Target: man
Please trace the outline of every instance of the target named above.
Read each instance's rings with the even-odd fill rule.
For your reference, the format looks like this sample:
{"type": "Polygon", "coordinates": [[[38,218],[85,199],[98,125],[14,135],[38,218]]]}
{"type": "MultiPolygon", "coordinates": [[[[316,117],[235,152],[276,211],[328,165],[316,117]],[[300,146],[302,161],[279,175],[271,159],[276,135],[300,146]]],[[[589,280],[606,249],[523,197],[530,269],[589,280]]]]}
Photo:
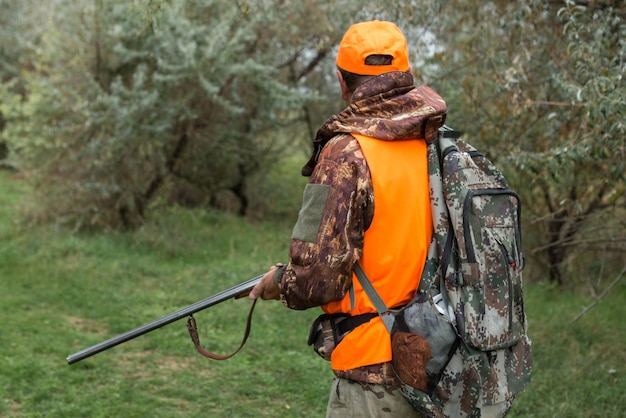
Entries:
{"type": "Polygon", "coordinates": [[[391,348],[389,334],[354,274],[353,265],[359,263],[388,307],[399,307],[410,301],[418,286],[432,232],[427,173],[426,139],[432,139],[445,120],[446,106],[441,97],[428,87],[415,87],[410,67],[406,39],[398,27],[389,22],[371,21],[352,25],[341,40],[336,60],[338,79],[343,99],[348,107],[325,122],[316,134],[313,155],[301,172],[311,178],[305,189],[302,208],[292,234],[288,265],[273,266],[250,294],[250,298],[279,299],[290,309],[303,309],[319,306],[328,314],[347,314],[359,319],[336,346],[329,357],[335,375],[327,410],[327,417],[400,417],[417,416],[400,392],[391,369],[391,348]]]}

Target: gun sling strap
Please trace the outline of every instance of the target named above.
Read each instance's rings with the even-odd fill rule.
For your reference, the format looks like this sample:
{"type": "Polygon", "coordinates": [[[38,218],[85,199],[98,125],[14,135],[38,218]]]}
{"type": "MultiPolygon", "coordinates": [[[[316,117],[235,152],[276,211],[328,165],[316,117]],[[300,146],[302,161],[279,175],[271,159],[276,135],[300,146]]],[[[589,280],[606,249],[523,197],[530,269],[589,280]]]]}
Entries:
{"type": "Polygon", "coordinates": [[[237,354],[245,344],[250,333],[252,316],[257,300],[256,298],[253,302],[247,317],[246,326],[242,340],[238,348],[232,353],[223,355],[214,353],[207,350],[201,345],[197,329],[196,321],[192,314],[188,316],[187,327],[191,338],[198,352],[204,356],[216,360],[225,360],[237,354]]]}

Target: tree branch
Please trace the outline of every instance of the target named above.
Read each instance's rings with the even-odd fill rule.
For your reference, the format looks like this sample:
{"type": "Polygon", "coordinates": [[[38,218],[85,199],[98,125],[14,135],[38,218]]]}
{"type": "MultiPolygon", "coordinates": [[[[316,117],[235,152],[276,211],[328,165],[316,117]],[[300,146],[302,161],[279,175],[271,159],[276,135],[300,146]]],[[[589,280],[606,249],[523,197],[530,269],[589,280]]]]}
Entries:
{"type": "Polygon", "coordinates": [[[528,106],[545,106],[568,107],[581,107],[586,105],[581,103],[565,102],[548,101],[536,100],[526,100],[525,105],[528,106]]]}
{"type": "Polygon", "coordinates": [[[577,315],[569,322],[572,323],[579,319],[596,305],[603,299],[607,296],[612,289],[621,279],[626,271],[626,264],[623,269],[608,287],[600,294],[598,298],[595,299],[593,303],[587,306],[577,315]]]}

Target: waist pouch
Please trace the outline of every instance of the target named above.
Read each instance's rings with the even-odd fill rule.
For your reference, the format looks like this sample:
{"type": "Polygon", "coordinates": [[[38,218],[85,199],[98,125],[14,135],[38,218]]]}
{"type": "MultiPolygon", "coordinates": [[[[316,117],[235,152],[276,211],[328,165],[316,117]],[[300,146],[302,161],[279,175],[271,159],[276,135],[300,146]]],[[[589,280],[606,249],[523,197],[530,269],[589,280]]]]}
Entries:
{"type": "Polygon", "coordinates": [[[315,352],[325,359],[329,361],[332,353],[334,349],[347,334],[358,326],[363,324],[378,316],[378,313],[368,313],[352,316],[346,313],[338,313],[334,314],[322,314],[314,321],[310,329],[308,340],[308,345],[312,345],[315,352]]]}

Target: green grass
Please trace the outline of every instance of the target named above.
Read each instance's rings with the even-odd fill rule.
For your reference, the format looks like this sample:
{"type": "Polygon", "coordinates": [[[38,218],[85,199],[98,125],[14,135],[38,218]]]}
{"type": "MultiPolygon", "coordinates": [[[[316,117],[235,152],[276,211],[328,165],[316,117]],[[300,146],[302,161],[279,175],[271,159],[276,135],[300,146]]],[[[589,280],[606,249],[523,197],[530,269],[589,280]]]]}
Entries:
{"type": "MultiPolygon", "coordinates": [[[[291,311],[276,303],[262,301],[257,305],[250,339],[238,356],[223,362],[208,360],[196,353],[182,320],[70,366],[65,363],[66,356],[176,310],[263,272],[270,265],[286,258],[292,220],[274,223],[252,223],[224,214],[198,210],[164,209],[143,229],[134,233],[75,234],[53,225],[28,226],[20,219],[20,198],[27,193],[25,186],[5,172],[0,177],[0,417],[322,417],[332,376],[328,365],[306,345],[308,326],[319,311],[291,311]]],[[[591,299],[542,284],[526,286],[527,306],[534,352],[535,370],[530,387],[518,398],[510,417],[614,417],[626,414],[626,386],[624,380],[626,357],[626,285],[622,280],[606,298],[574,324],[570,321],[591,299]]],[[[250,301],[234,299],[196,314],[202,342],[208,350],[225,353],[236,348],[241,338],[250,301]]]]}
{"type": "Polygon", "coordinates": [[[529,317],[529,333],[533,341],[534,372],[530,386],[518,399],[511,416],[528,417],[618,417],[626,415],[626,383],[624,378],[626,361],[626,292],[623,280],[611,294],[578,320],[572,323],[572,319],[587,305],[591,304],[592,300],[545,284],[535,284],[526,288],[527,313],[529,317]]]}
{"type": "MultiPolygon", "coordinates": [[[[306,344],[307,328],[318,312],[291,312],[278,303],[259,303],[256,308],[251,336],[244,350],[231,360],[220,362],[205,359],[196,352],[182,320],[70,366],[65,363],[66,356],[188,305],[264,272],[272,263],[286,260],[290,224],[246,223],[234,217],[207,211],[164,210],[152,224],[135,233],[72,234],[53,225],[26,227],[19,220],[20,183],[2,172],[0,192],[0,357],[2,364],[0,375],[0,417],[69,417],[320,416],[325,408],[324,400],[331,375],[326,365],[306,344]]],[[[222,353],[233,351],[241,339],[250,303],[248,299],[228,301],[195,315],[200,329],[201,340],[207,349],[222,353]]]]}

